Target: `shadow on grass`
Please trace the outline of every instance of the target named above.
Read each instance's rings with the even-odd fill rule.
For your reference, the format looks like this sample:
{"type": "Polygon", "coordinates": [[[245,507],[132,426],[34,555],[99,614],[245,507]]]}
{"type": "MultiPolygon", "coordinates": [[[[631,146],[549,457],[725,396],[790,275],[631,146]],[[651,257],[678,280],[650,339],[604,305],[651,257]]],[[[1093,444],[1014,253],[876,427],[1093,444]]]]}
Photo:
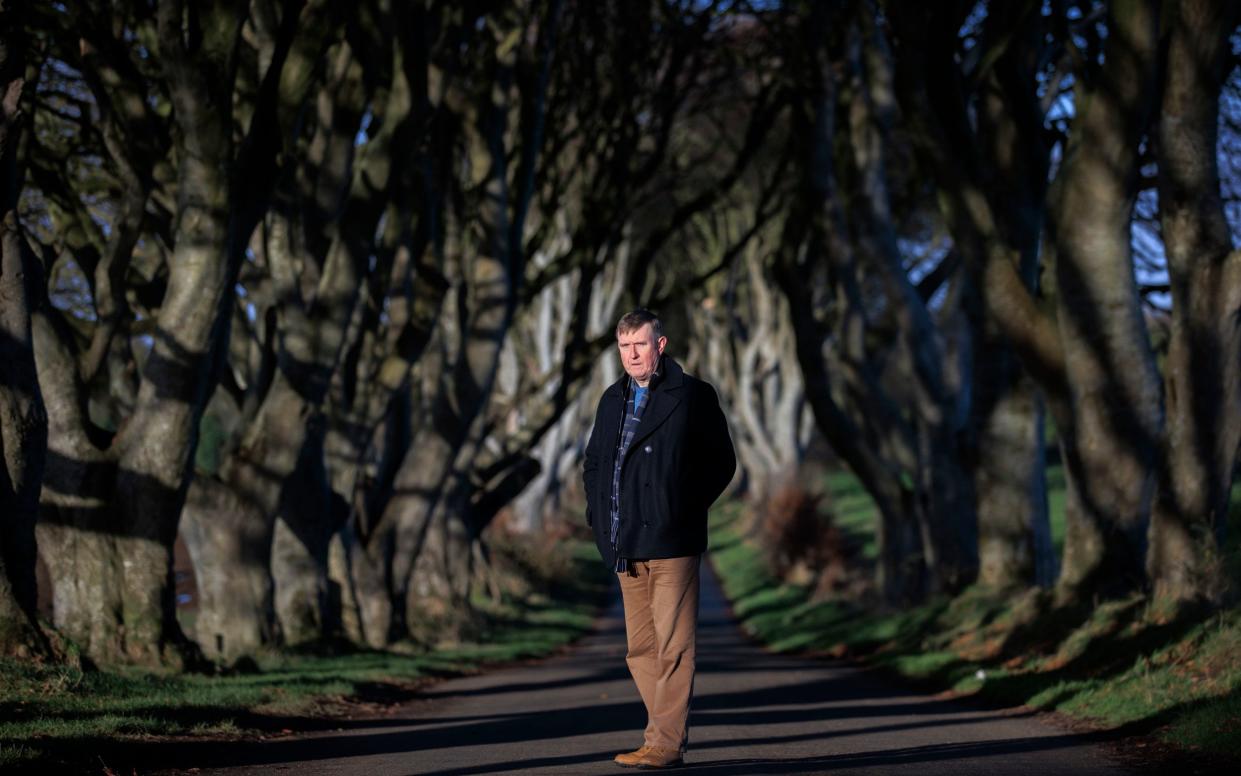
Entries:
{"type": "Polygon", "coordinates": [[[869,610],[844,601],[810,601],[806,590],[781,583],[761,564],[762,552],[732,531],[737,515],[716,514],[716,567],[746,632],[769,648],[781,652],[853,658],[929,690],[952,689],[992,703],[1061,710],[1106,726],[1122,736],[1156,733],[1183,746],[1200,746],[1218,756],[1241,756],[1241,664],[1234,659],[1241,644],[1241,613],[1185,609],[1176,616],[1160,616],[1143,597],[1056,607],[1047,592],[968,590],[953,599],[939,599],[909,610],[869,610]],[[1218,617],[1219,627],[1207,626],[1218,617]],[[1203,659],[1216,664],[1203,668],[1203,659]]]}
{"type": "Polygon", "coordinates": [[[239,735],[329,730],[347,727],[363,730],[422,724],[381,715],[414,697],[433,680],[477,673],[483,664],[492,667],[549,655],[591,630],[596,613],[607,595],[607,576],[581,558],[556,567],[569,575],[564,581],[544,576],[529,583],[530,600],[509,593],[482,614],[477,642],[410,653],[369,650],[342,640],[321,640],[251,661],[248,670],[223,672],[216,675],[151,676],[130,672],[76,672],[15,664],[5,667],[0,689],[0,772],[100,772],[99,752],[115,758],[139,745],[130,736],[176,736],[175,749],[188,746],[208,751],[227,739],[230,749],[239,735]],[[352,721],[347,716],[378,717],[352,721]]]}

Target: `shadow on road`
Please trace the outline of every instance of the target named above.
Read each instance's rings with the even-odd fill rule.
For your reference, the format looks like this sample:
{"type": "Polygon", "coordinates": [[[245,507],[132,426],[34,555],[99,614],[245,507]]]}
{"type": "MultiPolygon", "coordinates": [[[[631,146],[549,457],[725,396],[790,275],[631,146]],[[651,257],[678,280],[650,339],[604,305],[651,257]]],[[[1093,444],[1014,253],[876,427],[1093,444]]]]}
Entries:
{"type": "MultiPolygon", "coordinates": [[[[305,734],[259,741],[164,741],[135,746],[82,741],[120,770],[242,768],[339,773],[481,774],[546,771],[611,771],[610,758],[627,742],[638,743],[646,717],[623,664],[624,636],[619,606],[613,606],[592,635],[568,653],[543,663],[440,684],[381,719],[289,721],[288,727],[305,734]]],[[[986,710],[958,701],[917,695],[848,666],[765,653],[745,641],[734,625],[715,582],[704,586],[700,618],[698,690],[694,702],[687,770],[713,774],[771,774],[899,768],[942,772],[968,760],[983,773],[1006,772],[1014,758],[1110,740],[1118,734],[1072,735],[1043,729],[1029,738],[1013,736],[1012,722],[1031,715],[986,710]]]]}
{"type": "MultiPolygon", "coordinates": [[[[341,722],[344,734],[252,742],[200,742],[154,743],[127,752],[127,764],[141,769],[208,768],[266,765],[406,753],[410,773],[443,774],[476,774],[517,771],[608,761],[616,751],[611,750],[564,756],[546,756],[461,768],[430,770],[419,764],[419,751],[516,743],[523,752],[555,752],[558,738],[639,730],[645,722],[640,707],[629,700],[550,711],[473,716],[353,721],[341,722]]],[[[783,685],[764,691],[709,696],[709,709],[695,710],[693,728],[701,734],[711,726],[745,724],[756,730],[799,722],[826,723],[841,719],[925,716],[923,720],[848,728],[846,734],[898,733],[912,729],[958,724],[950,715],[963,709],[949,702],[842,705],[831,681],[799,685],[783,685]]],[[[794,773],[1005,755],[1081,745],[1087,737],[1072,735],[901,748],[796,759],[712,759],[711,750],[722,747],[775,745],[811,741],[826,741],[843,733],[818,725],[816,731],[784,736],[763,736],[692,744],[689,768],[697,772],[727,774],[794,773]]],[[[990,717],[973,717],[971,723],[982,723],[990,717]]]]}
{"type": "MultiPolygon", "coordinates": [[[[1020,754],[1080,746],[1084,738],[1074,735],[971,743],[956,743],[812,757],[783,759],[773,758],[743,758],[720,760],[700,759],[691,761],[675,772],[744,776],[766,774],[819,773],[922,763],[930,764],[984,757],[1009,757],[1020,754]]],[[[610,760],[613,753],[601,752],[594,756],[532,758],[527,760],[475,768],[457,768],[433,771],[416,771],[425,776],[465,776],[475,774],[530,771],[610,760]]],[[[995,763],[996,773],[1003,773],[1004,765],[1002,761],[995,763]]],[[[936,769],[931,773],[947,772],[936,769]]]]}

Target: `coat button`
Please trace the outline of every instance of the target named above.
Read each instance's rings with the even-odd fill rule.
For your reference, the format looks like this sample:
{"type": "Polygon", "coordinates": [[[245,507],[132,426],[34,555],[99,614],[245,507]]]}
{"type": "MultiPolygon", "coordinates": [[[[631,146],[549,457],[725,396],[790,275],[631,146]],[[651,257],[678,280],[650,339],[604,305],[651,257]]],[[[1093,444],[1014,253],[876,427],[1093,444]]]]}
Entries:
{"type": "Polygon", "coordinates": [[[646,445],[648,446],[645,446],[644,451],[648,454],[652,452],[652,448],[650,445],[646,445]]]}

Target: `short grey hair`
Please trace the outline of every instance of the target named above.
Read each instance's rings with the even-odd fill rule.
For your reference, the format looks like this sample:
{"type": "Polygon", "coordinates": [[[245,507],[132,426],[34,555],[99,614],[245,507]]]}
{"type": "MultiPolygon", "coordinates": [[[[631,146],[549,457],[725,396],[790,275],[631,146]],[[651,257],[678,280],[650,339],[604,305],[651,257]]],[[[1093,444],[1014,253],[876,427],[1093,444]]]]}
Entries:
{"type": "Polygon", "coordinates": [[[620,318],[616,327],[616,335],[618,339],[622,334],[635,331],[647,324],[651,324],[654,339],[658,341],[660,337],[664,336],[662,322],[656,314],[644,308],[637,308],[627,313],[620,318]]]}

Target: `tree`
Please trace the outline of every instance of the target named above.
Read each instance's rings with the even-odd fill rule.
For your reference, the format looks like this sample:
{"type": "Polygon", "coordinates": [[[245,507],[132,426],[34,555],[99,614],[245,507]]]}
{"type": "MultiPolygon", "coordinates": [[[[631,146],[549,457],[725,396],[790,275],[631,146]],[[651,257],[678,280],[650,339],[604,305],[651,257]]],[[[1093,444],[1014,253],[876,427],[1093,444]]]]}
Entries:
{"type": "Polygon", "coordinates": [[[928,301],[947,273],[930,272],[922,289],[909,278],[891,208],[896,180],[888,175],[894,105],[890,66],[869,5],[793,4],[786,21],[799,27],[801,58],[789,56],[786,82],[794,97],[790,130],[802,170],[796,195],[786,218],[775,275],[790,304],[807,392],[821,433],[861,479],[880,511],[878,585],[888,601],[909,600],[930,592],[953,591],[974,580],[974,518],[955,440],[964,418],[951,333],[956,324],[954,301],[935,312],[928,301]]]}
{"type": "MultiPolygon", "coordinates": [[[[317,108],[301,126],[303,135],[285,141],[298,152],[284,168],[255,243],[251,274],[243,279],[245,302],[254,313],[234,317],[241,340],[270,343],[252,366],[248,348],[234,348],[229,360],[232,373],[247,375],[244,389],[234,381],[219,402],[232,402],[244,423],[221,448],[221,463],[215,472],[200,472],[191,486],[184,531],[194,559],[201,595],[198,639],[211,654],[231,658],[277,642],[295,644],[320,638],[332,616],[325,608],[328,543],[338,524],[324,456],[329,423],[327,404],[331,383],[356,339],[371,329],[350,326],[369,282],[386,289],[398,249],[408,250],[411,190],[419,185],[417,155],[429,109],[425,92],[429,53],[418,44],[428,20],[400,12],[393,31],[363,11],[351,20],[349,36],[334,39],[325,53],[330,64],[318,89],[317,108]],[[356,140],[368,126],[365,144],[356,140]]],[[[315,70],[314,51],[305,51],[305,71],[315,70]]]]}
{"type": "Polygon", "coordinates": [[[90,316],[74,321],[46,306],[35,322],[36,359],[49,413],[49,453],[39,534],[41,552],[53,570],[56,624],[98,661],[177,665],[193,654],[175,619],[171,580],[172,547],[189,480],[200,420],[227,337],[233,290],[253,228],[261,216],[276,173],[282,126],[301,107],[311,81],[296,70],[305,36],[314,36],[320,5],[263,6],[278,22],[271,47],[258,53],[244,42],[248,16],[235,3],[203,7],[168,1],[153,9],[142,6],[51,8],[42,16],[56,46],[48,67],[69,75],[67,98],[53,85],[39,108],[47,124],[73,124],[56,107],[70,101],[78,111],[99,111],[102,131],[40,132],[31,177],[48,208],[30,218],[51,223],[56,244],[43,248],[54,269],[74,264],[90,277],[90,316]],[[137,379],[111,407],[110,429],[88,401],[95,381],[127,374],[137,379]],[[74,174],[61,176],[61,157],[40,145],[67,137],[84,149],[104,149],[108,165],[98,164],[99,156],[83,156],[74,174]],[[124,284],[131,273],[146,269],[155,281],[149,297],[124,284]],[[110,216],[105,237],[90,208],[96,203],[110,216]],[[136,347],[126,339],[140,319],[143,334],[136,347]],[[70,28],[83,30],[82,45],[64,35],[70,28]],[[138,253],[156,266],[140,267],[138,253]]]}
{"type": "Polygon", "coordinates": [[[1147,569],[1156,594],[1177,600],[1218,599],[1221,591],[1219,556],[1241,431],[1241,322],[1241,252],[1235,251],[1222,203],[1217,151],[1220,96],[1229,63],[1229,42],[1240,18],[1235,3],[1201,1],[1176,4],[1169,28],[1158,123],[1153,134],[1157,146],[1159,207],[1172,296],[1172,326],[1164,377],[1166,432],[1161,442],[1159,479],[1151,519],[1147,569]]]}
{"type": "Polygon", "coordinates": [[[0,655],[28,656],[42,652],[47,648],[35,616],[35,526],[42,473],[47,445],[47,418],[36,375],[30,315],[39,300],[40,267],[26,244],[18,217],[18,198],[20,187],[20,150],[28,128],[29,105],[23,19],[11,6],[0,8],[0,115],[0,363],[4,363],[4,379],[0,383],[0,655]]]}
{"type": "Polygon", "coordinates": [[[1078,23],[1030,4],[989,12],[972,55],[959,57],[957,33],[970,10],[963,4],[943,19],[895,5],[891,17],[899,46],[906,110],[921,126],[919,147],[942,189],[945,218],[982,294],[987,314],[1039,384],[1056,423],[1068,486],[1066,549],[1059,585],[1061,601],[1144,586],[1150,578],[1159,590],[1181,598],[1205,595],[1214,586],[1206,564],[1186,562],[1190,544],[1209,559],[1219,513],[1236,454],[1230,423],[1231,326],[1220,315],[1228,300],[1189,278],[1200,271],[1213,289],[1222,289],[1230,261],[1218,196],[1213,130],[1222,79],[1221,42],[1231,28],[1221,8],[1177,6],[1166,59],[1160,56],[1156,5],[1142,2],[1110,3],[1102,20],[1085,13],[1078,23]],[[1175,223],[1167,232],[1167,252],[1180,340],[1168,359],[1162,392],[1135,276],[1130,232],[1143,164],[1160,168],[1160,206],[1175,223]],[[1172,140],[1165,123],[1151,123],[1162,79],[1169,121],[1179,126],[1172,140]],[[1207,18],[1219,23],[1207,37],[1195,32],[1207,18]],[[1043,269],[1041,284],[1030,271],[1032,255],[1043,269]],[[1200,173],[1174,185],[1188,165],[1200,173]],[[1059,158],[1051,187],[1046,184],[1052,158],[1059,158]],[[1105,39],[1093,34],[1095,22],[1107,24],[1105,39]],[[1076,50],[1071,34],[1088,43],[1087,51],[1076,50]],[[1189,64],[1185,41],[1192,39],[1195,63],[1189,64]],[[1202,432],[1206,416],[1221,434],[1202,432]],[[1186,240],[1187,233],[1217,237],[1186,240]]]}

